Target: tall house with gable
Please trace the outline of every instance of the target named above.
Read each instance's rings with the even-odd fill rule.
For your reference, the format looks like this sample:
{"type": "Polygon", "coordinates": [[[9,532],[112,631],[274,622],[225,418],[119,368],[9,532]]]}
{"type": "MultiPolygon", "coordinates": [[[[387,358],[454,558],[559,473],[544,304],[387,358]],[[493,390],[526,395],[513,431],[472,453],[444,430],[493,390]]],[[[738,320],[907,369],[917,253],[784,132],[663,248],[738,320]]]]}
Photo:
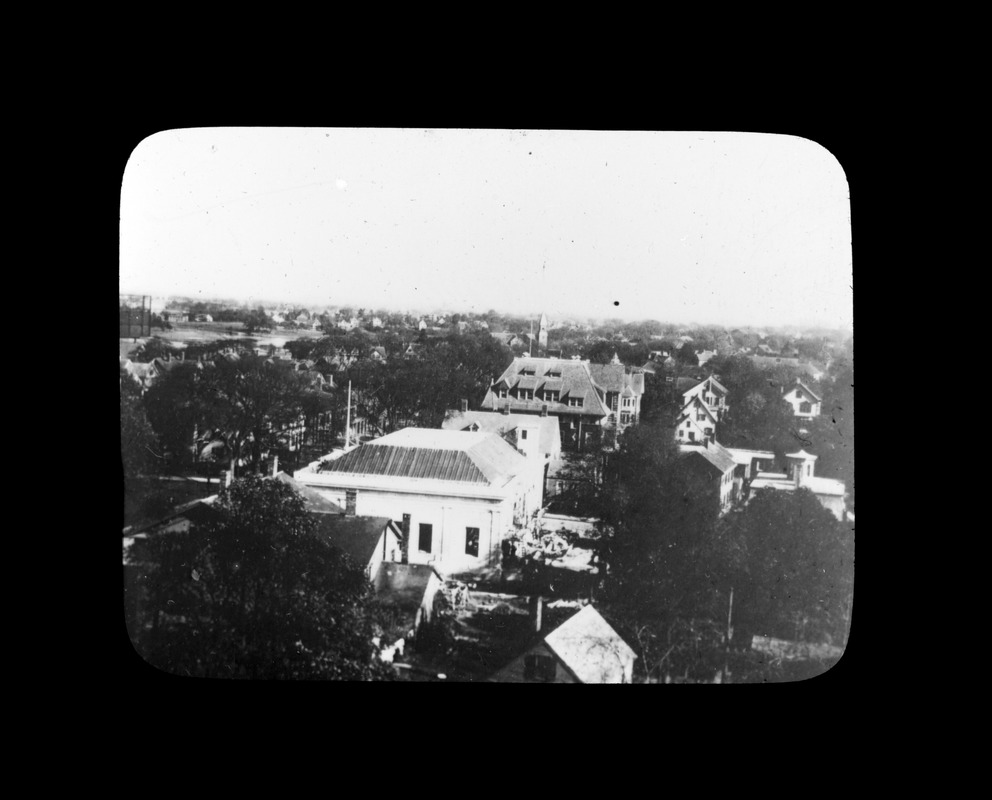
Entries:
{"type": "Polygon", "coordinates": [[[618,433],[638,420],[644,388],[644,377],[642,372],[628,373],[622,364],[600,365],[585,360],[531,357],[517,357],[488,389],[481,406],[482,410],[505,411],[514,414],[544,414],[558,418],[561,441],[563,450],[582,451],[592,449],[609,440],[605,435],[618,433]]]}

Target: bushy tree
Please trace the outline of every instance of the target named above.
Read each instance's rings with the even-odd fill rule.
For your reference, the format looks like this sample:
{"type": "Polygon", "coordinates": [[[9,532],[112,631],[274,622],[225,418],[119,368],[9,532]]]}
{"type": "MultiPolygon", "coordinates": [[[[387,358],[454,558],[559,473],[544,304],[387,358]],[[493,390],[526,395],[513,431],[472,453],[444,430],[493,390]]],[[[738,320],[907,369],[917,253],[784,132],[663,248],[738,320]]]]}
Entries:
{"type": "Polygon", "coordinates": [[[649,669],[660,664],[664,653],[674,648],[684,658],[697,659],[702,634],[701,622],[714,604],[714,583],[717,570],[712,560],[703,559],[703,552],[713,554],[719,509],[717,485],[699,474],[690,460],[681,456],[670,426],[644,424],[628,429],[621,438],[619,450],[610,457],[605,473],[603,499],[599,512],[612,531],[602,555],[608,566],[603,599],[640,645],[642,659],[649,669]]]}
{"type": "Polygon", "coordinates": [[[132,482],[143,474],[157,467],[160,460],[157,439],[138,396],[131,388],[134,380],[122,370],[121,380],[122,386],[120,401],[121,421],[121,451],[123,472],[126,483],[132,482]]]}
{"type": "Polygon", "coordinates": [[[149,339],[138,347],[131,356],[133,361],[143,363],[148,363],[157,358],[170,358],[178,355],[180,349],[166,340],[156,336],[149,339]]]}
{"type": "Polygon", "coordinates": [[[735,626],[746,635],[759,634],[799,640],[842,642],[847,630],[853,594],[854,566],[854,533],[850,524],[840,523],[806,488],[791,492],[763,488],[754,494],[746,507],[728,518],[724,538],[743,554],[725,578],[735,584],[735,626]]]}
{"type": "Polygon", "coordinates": [[[131,636],[137,650],[152,666],[177,675],[214,678],[375,680],[391,675],[377,657],[372,641],[375,631],[369,586],[362,570],[315,534],[315,525],[300,496],[284,483],[249,475],[234,482],[216,501],[216,517],[185,531],[152,536],[139,556],[145,578],[135,590],[145,592],[144,613],[133,624],[131,636]]]}
{"type": "Polygon", "coordinates": [[[202,434],[209,425],[202,386],[201,366],[193,361],[187,361],[176,365],[168,372],[158,378],[144,395],[143,404],[149,420],[161,443],[170,462],[176,466],[184,466],[195,458],[194,438],[198,430],[202,434]]]}

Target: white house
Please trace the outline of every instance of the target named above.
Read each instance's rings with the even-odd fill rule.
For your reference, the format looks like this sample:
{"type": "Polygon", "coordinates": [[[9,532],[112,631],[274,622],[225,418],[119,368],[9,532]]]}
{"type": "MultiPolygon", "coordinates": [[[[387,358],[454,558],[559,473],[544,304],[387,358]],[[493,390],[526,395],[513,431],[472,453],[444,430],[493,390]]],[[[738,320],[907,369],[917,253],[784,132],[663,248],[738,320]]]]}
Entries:
{"type": "Polygon", "coordinates": [[[561,458],[561,440],[559,427],[555,418],[546,415],[511,414],[505,406],[502,412],[487,410],[473,411],[467,410],[467,402],[463,401],[461,411],[448,411],[442,425],[443,430],[481,431],[497,433],[526,455],[548,465],[552,470],[558,466],[561,458]]]}
{"type": "Polygon", "coordinates": [[[797,379],[787,390],[783,390],[785,400],[792,406],[794,417],[809,419],[817,416],[821,413],[822,399],[801,381],[797,379]]]}
{"type": "MultiPolygon", "coordinates": [[[[699,397],[706,405],[717,420],[722,418],[729,408],[727,401],[728,390],[713,376],[709,376],[683,391],[683,404],[688,404],[693,397],[699,397]]],[[[680,378],[679,382],[681,390],[682,381],[680,378]]]]}
{"type": "Polygon", "coordinates": [[[326,495],[331,501],[345,506],[349,514],[387,517],[398,523],[404,535],[408,563],[430,564],[443,572],[472,571],[499,560],[503,538],[539,510],[542,497],[543,470],[540,462],[527,458],[496,433],[408,428],[371,441],[331,459],[325,459],[295,473],[295,480],[326,495]]]}
{"type": "Polygon", "coordinates": [[[717,417],[707,404],[697,395],[691,395],[676,420],[676,439],[681,444],[701,443],[715,438],[715,429],[717,422],[717,417]]]}
{"type": "Polygon", "coordinates": [[[729,451],[714,440],[707,440],[700,444],[679,445],[681,454],[702,478],[714,486],[718,493],[719,514],[728,512],[739,496],[741,482],[735,475],[737,463],[729,451]]]}
{"type": "Polygon", "coordinates": [[[842,481],[814,476],[816,456],[802,450],[785,456],[789,464],[787,474],[773,473],[759,473],[751,483],[752,492],[765,487],[785,491],[794,491],[801,488],[809,489],[824,507],[831,511],[838,520],[845,521],[848,517],[846,506],[846,484],[842,481]]]}

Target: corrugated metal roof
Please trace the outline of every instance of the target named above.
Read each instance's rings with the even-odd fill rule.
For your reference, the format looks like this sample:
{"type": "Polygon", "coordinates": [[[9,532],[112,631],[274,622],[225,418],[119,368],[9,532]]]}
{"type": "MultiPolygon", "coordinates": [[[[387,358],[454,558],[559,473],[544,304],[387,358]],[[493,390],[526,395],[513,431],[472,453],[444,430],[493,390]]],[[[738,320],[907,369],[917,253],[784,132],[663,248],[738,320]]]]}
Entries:
{"type": "Polygon", "coordinates": [[[321,471],[472,483],[493,486],[502,486],[525,466],[527,459],[495,433],[408,428],[367,443],[333,461],[323,463],[321,471]]]}

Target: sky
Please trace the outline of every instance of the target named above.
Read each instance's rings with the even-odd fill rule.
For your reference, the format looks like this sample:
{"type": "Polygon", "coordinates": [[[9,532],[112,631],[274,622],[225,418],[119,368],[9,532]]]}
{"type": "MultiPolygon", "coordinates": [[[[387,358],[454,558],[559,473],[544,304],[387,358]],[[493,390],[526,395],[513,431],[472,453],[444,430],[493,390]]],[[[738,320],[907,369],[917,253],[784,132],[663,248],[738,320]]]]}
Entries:
{"type": "Polygon", "coordinates": [[[310,307],[345,305],[396,310],[546,314],[551,318],[614,318],[736,326],[799,325],[851,329],[853,316],[850,191],[841,163],[819,143],[792,135],[716,132],[287,128],[190,128],[157,132],[139,143],[125,166],[121,189],[119,291],[153,296],[158,311],[168,296],[296,303],[310,307]]]}

